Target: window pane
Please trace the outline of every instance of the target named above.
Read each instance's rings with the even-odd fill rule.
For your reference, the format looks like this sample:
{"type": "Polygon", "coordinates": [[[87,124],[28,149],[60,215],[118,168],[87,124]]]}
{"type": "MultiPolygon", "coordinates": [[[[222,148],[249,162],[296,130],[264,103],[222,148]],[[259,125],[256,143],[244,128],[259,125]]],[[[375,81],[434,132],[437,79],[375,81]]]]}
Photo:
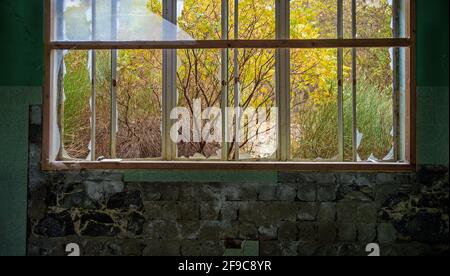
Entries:
{"type": "Polygon", "coordinates": [[[356,71],[358,76],[357,89],[357,127],[359,139],[359,143],[357,152],[359,160],[364,161],[389,161],[393,160],[393,85],[392,51],[388,49],[368,49],[364,48],[357,51],[357,67],[356,71]]]}
{"type": "Polygon", "coordinates": [[[197,40],[204,40],[221,39],[221,0],[177,0],[177,23],[180,29],[187,33],[191,37],[197,40]]]}
{"type": "MultiPolygon", "coordinates": [[[[177,0],[177,9],[178,27],[162,17],[162,0],[95,0],[52,0],[55,14],[52,18],[56,27],[52,39],[59,41],[153,41],[172,40],[221,39],[221,0],[177,0]]],[[[290,25],[291,39],[324,39],[337,37],[337,0],[290,0],[290,25]]],[[[405,6],[405,0],[356,0],[356,25],[358,38],[393,38],[393,27],[397,25],[400,38],[405,36],[404,16],[405,6]],[[393,15],[395,10],[399,16],[398,24],[394,24],[393,15]]],[[[238,39],[276,39],[275,8],[275,0],[239,0],[239,24],[238,39]]],[[[352,0],[344,0],[344,32],[346,38],[352,38],[352,0]]],[[[229,0],[229,38],[234,39],[234,26],[235,0],[229,0]]]]}
{"type": "Polygon", "coordinates": [[[89,55],[89,51],[59,51],[59,55],[64,56],[64,66],[60,67],[57,86],[63,88],[57,96],[59,102],[64,104],[60,104],[59,129],[62,135],[62,143],[63,147],[60,151],[60,158],[65,159],[79,159],[84,160],[88,159],[90,151],[91,129],[90,118],[91,114],[90,103],[92,88],[91,88],[89,55]]]}
{"type": "MultiPolygon", "coordinates": [[[[238,9],[238,25],[239,23],[238,39],[276,39],[275,10],[275,1],[271,0],[239,0],[238,9]]],[[[229,39],[235,39],[235,0],[229,0],[229,39]]]]}
{"type": "MultiPolygon", "coordinates": [[[[405,80],[404,67],[401,63],[404,59],[404,49],[372,48],[361,48],[356,50],[356,132],[355,146],[356,150],[355,161],[385,162],[403,160],[404,156],[404,140],[405,134],[404,130],[405,114],[405,80]],[[394,135],[398,138],[397,153],[394,149],[394,135]]],[[[344,86],[344,97],[345,149],[345,161],[353,161],[353,131],[352,80],[351,69],[349,74],[345,75],[344,86]]],[[[351,68],[352,60],[352,49],[346,49],[344,62],[347,68],[351,68]]]]}
{"type": "MultiPolygon", "coordinates": [[[[239,159],[243,160],[254,159],[275,159],[277,151],[277,118],[276,103],[275,62],[275,50],[269,49],[238,49],[238,66],[239,86],[233,85],[235,82],[233,78],[235,71],[235,65],[233,57],[235,50],[230,53],[229,107],[235,107],[235,91],[239,94],[241,113],[241,118],[238,135],[236,135],[236,120],[229,120],[230,128],[233,138],[231,142],[236,141],[236,136],[239,137],[239,159]]],[[[234,143],[232,143],[230,147],[229,159],[234,160],[236,159],[234,143]]]]}
{"type": "Polygon", "coordinates": [[[161,102],[162,90],[162,50],[122,50],[118,51],[117,70],[118,77],[117,86],[118,127],[117,140],[117,157],[125,159],[156,158],[161,157],[162,140],[161,138],[162,118],[161,114],[162,110],[161,102]]]}
{"type": "Polygon", "coordinates": [[[344,110],[344,161],[353,161],[353,93],[352,64],[352,49],[343,49],[343,62],[345,70],[343,86],[344,110]]]}
{"type": "Polygon", "coordinates": [[[318,161],[331,160],[336,160],[338,157],[338,127],[337,78],[337,49],[312,49],[310,50],[291,50],[291,152],[291,158],[298,160],[314,160],[318,161]]]}
{"type": "Polygon", "coordinates": [[[111,106],[111,50],[104,50],[98,51],[97,49],[96,54],[96,94],[97,92],[96,102],[96,160],[100,158],[111,158],[110,149],[110,134],[111,106]]]}
{"type": "MultiPolygon", "coordinates": [[[[404,30],[404,19],[403,17],[405,1],[403,0],[356,0],[356,22],[357,38],[390,38],[394,37],[393,27],[396,26],[398,32],[397,37],[405,37],[404,30]],[[399,24],[394,24],[394,11],[397,11],[399,24]],[[398,7],[394,9],[394,4],[398,7]]],[[[352,38],[352,0],[344,0],[344,18],[345,38],[352,38]]]]}
{"type": "Polygon", "coordinates": [[[336,28],[337,24],[337,0],[290,0],[290,30],[292,39],[329,39],[338,37],[336,28]]]}
{"type": "Polygon", "coordinates": [[[187,125],[183,124],[180,125],[180,135],[177,145],[177,157],[181,158],[202,159],[221,159],[222,137],[221,129],[222,124],[221,109],[221,50],[208,50],[200,49],[198,50],[178,50],[177,89],[177,105],[179,112],[176,118],[184,119],[187,125]]]}
{"type": "Polygon", "coordinates": [[[55,12],[54,20],[56,25],[56,30],[52,37],[54,40],[63,41],[139,41],[145,40],[150,41],[175,40],[190,40],[194,39],[174,24],[162,18],[162,0],[96,0],[93,7],[91,0],[52,0],[55,12]]]}

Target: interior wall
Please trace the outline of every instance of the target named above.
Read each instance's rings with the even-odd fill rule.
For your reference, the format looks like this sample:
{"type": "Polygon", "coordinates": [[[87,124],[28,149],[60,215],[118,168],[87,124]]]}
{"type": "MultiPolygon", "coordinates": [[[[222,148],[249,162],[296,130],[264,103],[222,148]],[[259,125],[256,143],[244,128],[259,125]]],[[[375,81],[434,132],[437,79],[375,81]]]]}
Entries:
{"type": "MultiPolygon", "coordinates": [[[[43,14],[43,1],[17,0],[0,0],[0,23],[0,109],[0,150],[1,154],[0,175],[0,255],[24,255],[26,251],[26,233],[27,165],[29,106],[41,103],[41,88],[43,76],[43,34],[42,30],[43,14]]],[[[417,39],[417,81],[418,89],[417,124],[418,160],[421,165],[448,165],[448,33],[448,0],[435,0],[431,1],[417,0],[417,39]]],[[[168,177],[196,182],[211,176],[210,172],[195,172],[176,175],[166,172],[141,172],[131,173],[131,177],[145,177],[145,174],[164,179],[168,177]]],[[[234,182],[237,178],[246,177],[241,174],[231,174],[225,177],[227,182],[234,182]]]]}
{"type": "Polygon", "coordinates": [[[449,48],[449,1],[443,0],[435,0],[431,1],[419,0],[417,2],[417,138],[418,160],[419,164],[449,164],[449,48]]]}
{"type": "Polygon", "coordinates": [[[0,0],[0,149],[0,255],[25,255],[26,233],[27,187],[28,175],[27,171],[28,151],[28,141],[29,105],[41,103],[41,97],[43,73],[43,40],[42,36],[43,14],[43,1],[19,0],[0,0]]]}

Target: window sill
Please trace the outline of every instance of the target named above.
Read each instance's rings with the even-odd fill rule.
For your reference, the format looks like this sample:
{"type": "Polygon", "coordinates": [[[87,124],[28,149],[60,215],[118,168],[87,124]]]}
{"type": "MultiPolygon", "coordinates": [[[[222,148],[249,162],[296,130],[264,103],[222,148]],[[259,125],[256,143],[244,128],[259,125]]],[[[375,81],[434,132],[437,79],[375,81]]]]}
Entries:
{"type": "Polygon", "coordinates": [[[110,162],[86,162],[88,161],[78,162],[73,161],[67,162],[43,162],[42,169],[46,171],[77,170],[150,170],[154,169],[161,170],[227,170],[252,171],[256,170],[277,171],[350,171],[387,172],[412,172],[416,170],[416,166],[409,163],[371,163],[367,162],[353,163],[322,162],[318,163],[308,162],[244,162],[222,161],[204,161],[200,162],[184,161],[132,161],[110,162]]]}

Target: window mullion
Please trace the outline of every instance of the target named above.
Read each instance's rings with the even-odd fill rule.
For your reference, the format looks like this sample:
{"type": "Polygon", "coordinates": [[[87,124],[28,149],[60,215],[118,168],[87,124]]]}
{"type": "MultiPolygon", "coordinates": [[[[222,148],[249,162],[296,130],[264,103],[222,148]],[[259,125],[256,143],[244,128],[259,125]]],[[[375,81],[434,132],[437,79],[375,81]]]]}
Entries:
{"type": "MultiPolygon", "coordinates": [[[[57,120],[56,124],[60,134],[59,139],[58,151],[56,153],[56,157],[59,161],[63,159],[64,143],[63,144],[64,135],[64,69],[64,50],[59,50],[61,51],[57,51],[55,61],[56,59],[57,77],[57,83],[56,87],[57,91],[56,104],[57,120]]],[[[56,35],[57,39],[64,40],[64,15],[63,17],[64,9],[64,0],[62,1],[57,1],[56,3],[57,19],[56,17],[57,31],[56,35]]]]}
{"type": "MultiPolygon", "coordinates": [[[[221,56],[221,68],[222,90],[222,101],[221,105],[222,119],[222,160],[228,160],[228,152],[229,148],[228,141],[228,114],[227,110],[228,104],[228,95],[229,91],[228,86],[229,75],[228,71],[228,67],[229,49],[222,49],[221,56]]],[[[228,32],[229,20],[228,16],[229,14],[228,8],[229,0],[222,0],[221,16],[222,34],[222,39],[227,40],[229,36],[228,32]]]]}
{"type": "MultiPolygon", "coordinates": [[[[163,159],[168,160],[174,160],[176,157],[176,143],[172,142],[170,138],[170,132],[171,124],[170,113],[177,103],[176,82],[176,59],[177,49],[167,49],[163,51],[163,95],[162,99],[163,103],[163,121],[162,132],[163,136],[162,143],[163,143],[162,147],[163,159]]],[[[163,18],[175,24],[176,24],[176,0],[163,0],[163,18]]],[[[165,35],[165,30],[162,31],[165,35]]]]}
{"type": "MultiPolygon", "coordinates": [[[[290,73],[290,49],[276,49],[276,88],[277,86],[276,96],[278,108],[278,155],[278,159],[282,161],[287,161],[290,157],[289,149],[290,147],[290,73]]],[[[276,0],[276,35],[277,39],[290,39],[290,4],[289,0],[276,0]]]]}
{"type": "MultiPolygon", "coordinates": [[[[96,76],[96,50],[91,50],[91,83],[92,87],[91,102],[91,141],[90,148],[91,161],[96,161],[96,122],[97,118],[96,107],[97,92],[96,87],[97,83],[96,76]]],[[[92,14],[91,18],[92,22],[92,38],[95,42],[96,38],[96,31],[97,33],[96,26],[96,0],[91,0],[91,8],[92,14]]]]}
{"type": "MultiPolygon", "coordinates": [[[[110,150],[111,158],[113,159],[117,157],[117,151],[116,153],[117,145],[118,119],[117,100],[117,60],[118,50],[113,49],[111,52],[111,105],[111,120],[110,124],[111,128],[110,139],[110,150]]],[[[115,41],[117,37],[117,16],[118,0],[112,0],[111,5],[112,12],[111,21],[111,30],[112,40],[115,41]]]]}
{"type": "MultiPolygon", "coordinates": [[[[240,160],[240,128],[241,120],[240,97],[240,91],[239,68],[239,49],[235,48],[234,51],[234,96],[235,118],[235,126],[234,151],[235,160],[240,160]]],[[[239,39],[239,0],[234,0],[234,39],[239,39]]]]}
{"type": "MultiPolygon", "coordinates": [[[[337,53],[337,62],[338,84],[338,141],[338,145],[339,161],[344,161],[344,122],[343,118],[344,114],[343,101],[344,101],[343,96],[343,48],[338,48],[337,53]]],[[[343,16],[344,11],[343,6],[343,0],[337,0],[337,33],[338,39],[344,39],[343,16]]]]}
{"type": "MultiPolygon", "coordinates": [[[[357,49],[352,47],[352,157],[354,163],[358,161],[358,145],[357,138],[358,140],[357,133],[357,49]]],[[[356,24],[357,14],[357,5],[356,0],[352,0],[351,6],[352,28],[352,39],[356,39],[357,35],[357,28],[356,24]]]]}

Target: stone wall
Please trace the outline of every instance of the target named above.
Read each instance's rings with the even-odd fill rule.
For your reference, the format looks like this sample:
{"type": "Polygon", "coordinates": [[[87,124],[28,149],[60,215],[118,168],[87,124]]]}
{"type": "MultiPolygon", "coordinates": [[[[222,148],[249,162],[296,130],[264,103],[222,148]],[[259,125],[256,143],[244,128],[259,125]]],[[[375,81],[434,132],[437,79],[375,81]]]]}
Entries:
{"type": "Polygon", "coordinates": [[[322,173],[278,172],[278,180],[271,183],[157,183],[149,181],[144,183],[124,182],[123,172],[107,171],[82,171],[42,172],[39,167],[41,136],[41,108],[35,105],[31,110],[29,163],[28,208],[28,255],[63,255],[66,244],[75,242],[80,245],[82,255],[223,255],[230,250],[241,248],[243,241],[259,241],[259,255],[367,255],[365,248],[368,243],[376,242],[380,244],[382,255],[448,255],[449,236],[448,213],[448,167],[423,167],[416,173],[322,173]]]}

